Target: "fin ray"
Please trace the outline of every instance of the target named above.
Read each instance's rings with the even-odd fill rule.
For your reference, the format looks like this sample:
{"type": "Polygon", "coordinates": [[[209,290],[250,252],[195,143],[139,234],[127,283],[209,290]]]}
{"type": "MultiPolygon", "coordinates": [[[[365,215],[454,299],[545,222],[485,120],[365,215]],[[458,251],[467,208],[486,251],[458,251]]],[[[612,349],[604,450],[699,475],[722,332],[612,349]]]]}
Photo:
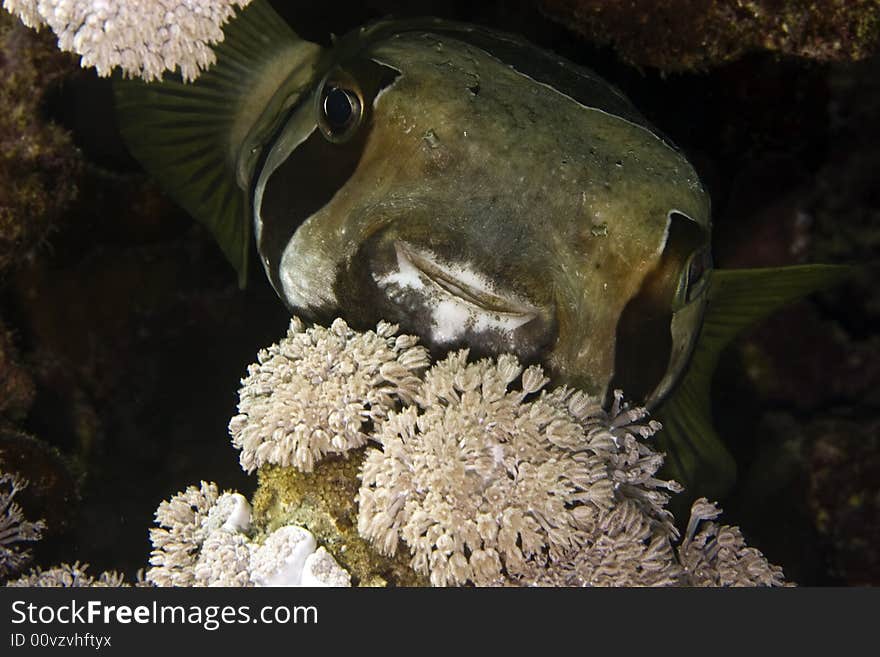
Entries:
{"type": "Polygon", "coordinates": [[[730,270],[714,270],[711,275],[708,306],[697,345],[687,370],[670,397],[661,406],[656,413],[664,427],[657,437],[659,449],[669,454],[665,468],[667,474],[686,486],[691,496],[704,495],[713,498],[721,498],[735,482],[736,462],[713,427],[710,394],[712,378],[722,351],[744,330],[770,314],[775,310],[808,294],[833,285],[854,273],[856,267],[818,264],[775,268],[730,270]]]}

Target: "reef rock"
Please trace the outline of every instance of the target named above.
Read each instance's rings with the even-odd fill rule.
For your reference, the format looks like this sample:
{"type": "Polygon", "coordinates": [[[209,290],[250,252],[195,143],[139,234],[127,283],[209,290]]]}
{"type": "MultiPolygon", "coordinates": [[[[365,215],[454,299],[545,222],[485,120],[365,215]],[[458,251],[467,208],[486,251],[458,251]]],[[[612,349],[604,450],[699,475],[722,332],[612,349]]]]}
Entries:
{"type": "Polygon", "coordinates": [[[47,90],[76,67],[72,58],[57,51],[47,34],[35,34],[4,12],[0,12],[0,177],[5,182],[0,188],[0,272],[29,255],[43,243],[53,223],[77,195],[77,177],[83,165],[67,131],[43,118],[42,104],[47,90]]]}
{"type": "Polygon", "coordinates": [[[656,67],[666,71],[680,71],[706,68],[733,60],[748,52],[763,50],[798,56],[820,61],[847,61],[864,59],[880,49],[880,4],[875,0],[827,0],[823,2],[799,0],[631,0],[625,3],[614,0],[541,0],[541,7],[547,15],[598,43],[612,45],[623,58],[635,65],[656,67]]]}

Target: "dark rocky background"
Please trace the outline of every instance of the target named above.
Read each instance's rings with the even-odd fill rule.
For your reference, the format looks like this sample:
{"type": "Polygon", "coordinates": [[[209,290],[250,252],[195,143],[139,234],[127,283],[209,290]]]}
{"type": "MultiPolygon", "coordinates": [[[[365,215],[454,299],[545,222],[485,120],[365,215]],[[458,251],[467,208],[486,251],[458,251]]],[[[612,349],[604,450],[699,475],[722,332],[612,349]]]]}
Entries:
{"type": "MultiPolygon", "coordinates": [[[[0,468],[21,472],[33,482],[21,500],[28,517],[45,517],[50,529],[35,551],[37,564],[84,560],[97,569],[118,568],[131,576],[148,561],[147,531],[158,502],[202,478],[249,493],[256,484],[240,470],[225,427],[234,410],[239,379],[257,351],[283,334],[288,316],[258,270],[244,292],[208,234],[159,192],[127,154],[114,125],[109,82],[78,68],[75,58],[56,52],[49,34],[38,35],[0,13],[0,468]]],[[[872,263],[880,258],[880,62],[876,57],[880,19],[876,1],[810,3],[793,0],[641,0],[624,3],[598,0],[457,2],[373,2],[276,3],[303,36],[321,41],[384,14],[445,16],[513,31],[593,69],[623,89],[646,115],[689,154],[712,192],[715,222],[714,252],[719,267],[764,266],[816,261],[872,263]]],[[[727,522],[740,524],[748,540],[802,585],[863,585],[880,583],[880,299],[877,268],[869,268],[853,281],[777,313],[727,351],[714,385],[716,424],[736,456],[741,478],[724,503],[727,522]]]]}

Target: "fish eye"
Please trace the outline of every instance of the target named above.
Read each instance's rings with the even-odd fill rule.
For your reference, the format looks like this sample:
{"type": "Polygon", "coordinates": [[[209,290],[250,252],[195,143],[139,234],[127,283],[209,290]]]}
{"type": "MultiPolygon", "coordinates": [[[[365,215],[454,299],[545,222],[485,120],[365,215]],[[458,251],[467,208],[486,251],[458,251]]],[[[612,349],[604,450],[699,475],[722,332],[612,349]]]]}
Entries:
{"type": "Polygon", "coordinates": [[[338,143],[346,141],[354,134],[361,121],[363,114],[363,103],[357,86],[347,80],[343,81],[328,81],[324,86],[319,100],[318,115],[318,122],[322,132],[329,141],[338,143]]]}
{"type": "Polygon", "coordinates": [[[324,116],[330,126],[336,130],[344,130],[353,120],[360,104],[359,100],[355,94],[349,90],[333,87],[326,93],[323,104],[324,116]]]}

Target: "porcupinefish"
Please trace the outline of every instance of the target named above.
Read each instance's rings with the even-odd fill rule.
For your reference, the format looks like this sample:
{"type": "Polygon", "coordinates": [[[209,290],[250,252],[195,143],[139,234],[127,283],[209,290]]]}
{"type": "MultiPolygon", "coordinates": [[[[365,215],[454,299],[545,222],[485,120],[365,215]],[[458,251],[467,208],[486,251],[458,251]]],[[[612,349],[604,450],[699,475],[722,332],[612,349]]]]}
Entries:
{"type": "Polygon", "coordinates": [[[255,0],[227,26],[216,64],[194,83],[120,81],[115,85],[120,125],[131,151],[178,202],[211,230],[243,282],[253,241],[269,281],[293,313],[322,322],[340,315],[355,327],[368,328],[383,318],[420,337],[435,352],[468,346],[474,356],[509,352],[546,367],[555,381],[607,396],[618,387],[632,400],[655,409],[665,427],[659,436],[670,474],[703,494],[719,494],[733,481],[733,461],[711,426],[708,389],[718,355],[738,330],[782,304],[839,278],[845,269],[819,265],[769,270],[712,271],[710,199],[693,166],[620,92],[590,71],[507,33],[440,20],[383,21],[356,30],[326,47],[300,39],[264,0],[255,0]]]}

